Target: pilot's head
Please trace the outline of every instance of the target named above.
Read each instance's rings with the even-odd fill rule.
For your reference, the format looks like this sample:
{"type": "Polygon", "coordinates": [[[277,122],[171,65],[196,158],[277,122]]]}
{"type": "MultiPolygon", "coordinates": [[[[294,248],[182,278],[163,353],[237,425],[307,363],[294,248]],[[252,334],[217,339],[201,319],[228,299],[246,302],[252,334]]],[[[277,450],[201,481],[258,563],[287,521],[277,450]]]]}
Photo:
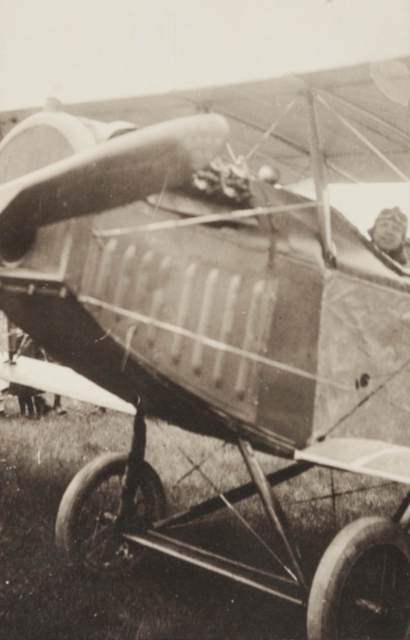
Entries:
{"type": "Polygon", "coordinates": [[[403,252],[406,241],[406,236],[408,224],[408,219],[406,215],[400,211],[399,207],[395,207],[391,209],[383,209],[377,217],[374,224],[373,228],[368,231],[373,241],[380,249],[388,254],[394,259],[402,263],[407,260],[403,252]]]}

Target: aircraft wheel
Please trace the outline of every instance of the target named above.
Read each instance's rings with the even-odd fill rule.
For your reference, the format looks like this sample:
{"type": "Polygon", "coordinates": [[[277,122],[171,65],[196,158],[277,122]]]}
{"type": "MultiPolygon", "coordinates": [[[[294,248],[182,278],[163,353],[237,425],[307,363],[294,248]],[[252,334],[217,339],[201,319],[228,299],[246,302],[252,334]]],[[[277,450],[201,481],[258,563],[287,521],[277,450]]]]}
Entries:
{"type": "MultiPolygon", "coordinates": [[[[56,524],[56,545],[69,561],[82,565],[93,572],[114,573],[131,569],[143,557],[145,549],[127,542],[122,536],[116,520],[119,508],[128,454],[110,453],[99,457],[92,461],[76,474],[65,492],[59,507],[56,524]]],[[[135,514],[131,517],[135,526],[127,524],[127,533],[136,532],[140,533],[148,528],[152,522],[165,517],[166,509],[165,495],[162,484],[156,472],[145,460],[140,474],[142,479],[134,497],[135,514]]]]}
{"type": "Polygon", "coordinates": [[[328,640],[401,639],[410,638],[410,536],[396,523],[390,520],[378,517],[370,517],[357,520],[345,527],[334,539],[325,552],[319,565],[314,578],[308,604],[307,623],[309,640],[328,640]]]}

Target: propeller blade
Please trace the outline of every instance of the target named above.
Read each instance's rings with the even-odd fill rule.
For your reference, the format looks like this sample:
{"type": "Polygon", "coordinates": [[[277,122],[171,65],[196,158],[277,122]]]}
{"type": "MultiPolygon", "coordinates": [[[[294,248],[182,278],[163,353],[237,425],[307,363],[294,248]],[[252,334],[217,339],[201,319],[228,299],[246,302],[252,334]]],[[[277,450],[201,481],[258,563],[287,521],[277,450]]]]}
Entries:
{"type": "Polygon", "coordinates": [[[164,187],[173,188],[189,180],[193,172],[208,164],[226,142],[229,130],[226,120],[217,114],[203,114],[170,121],[144,128],[115,138],[92,148],[0,186],[0,236],[3,249],[23,232],[28,236],[39,227],[66,219],[95,213],[125,205],[158,191],[164,187]]]}
{"type": "Polygon", "coordinates": [[[406,65],[397,61],[392,60],[388,61],[370,63],[370,74],[377,87],[389,98],[393,101],[403,106],[408,106],[410,101],[410,72],[406,65]]]}

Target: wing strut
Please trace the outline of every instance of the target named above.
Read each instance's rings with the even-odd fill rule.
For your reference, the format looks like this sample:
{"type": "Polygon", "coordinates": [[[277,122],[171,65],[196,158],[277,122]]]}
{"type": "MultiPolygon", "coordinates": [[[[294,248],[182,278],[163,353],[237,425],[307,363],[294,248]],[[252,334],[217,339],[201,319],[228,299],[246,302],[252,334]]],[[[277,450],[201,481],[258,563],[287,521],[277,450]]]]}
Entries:
{"type": "Polygon", "coordinates": [[[400,179],[408,183],[410,182],[410,178],[405,174],[383,153],[374,145],[351,124],[331,107],[326,100],[319,96],[318,99],[324,105],[336,116],[343,125],[347,128],[362,142],[371,150],[373,154],[380,158],[400,179]]]}
{"type": "Polygon", "coordinates": [[[310,142],[310,149],[313,175],[315,183],[318,217],[318,223],[321,240],[324,259],[329,266],[335,266],[336,260],[336,249],[332,240],[331,227],[331,213],[329,197],[325,172],[325,164],[320,140],[318,122],[316,110],[315,98],[312,91],[308,91],[307,96],[310,142]]]}

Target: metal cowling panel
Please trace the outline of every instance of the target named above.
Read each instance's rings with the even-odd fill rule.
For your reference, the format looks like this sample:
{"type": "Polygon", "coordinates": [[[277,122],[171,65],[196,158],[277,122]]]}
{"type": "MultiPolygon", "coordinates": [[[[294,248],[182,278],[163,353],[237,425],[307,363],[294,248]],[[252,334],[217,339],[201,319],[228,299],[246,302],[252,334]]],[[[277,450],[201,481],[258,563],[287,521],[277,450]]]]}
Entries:
{"type": "MultiPolygon", "coordinates": [[[[66,113],[45,111],[36,114],[17,125],[5,136],[0,145],[0,184],[24,175],[94,146],[97,141],[87,126],[77,118],[66,113]]],[[[74,223],[69,221],[55,225],[50,225],[37,230],[34,243],[22,260],[11,268],[0,268],[0,272],[8,275],[13,274],[17,279],[31,276],[36,280],[50,278],[61,281],[64,279],[70,286],[76,287],[83,268],[85,256],[85,244],[92,225],[90,219],[74,223]]]]}
{"type": "Polygon", "coordinates": [[[267,342],[266,357],[272,362],[261,367],[261,374],[257,422],[259,427],[267,429],[292,446],[299,447],[305,446],[312,433],[317,367],[317,346],[319,330],[323,275],[320,266],[278,254],[274,262],[274,270],[276,281],[276,301],[267,342]],[[274,366],[275,361],[279,366],[274,366]]]}
{"type": "MultiPolygon", "coordinates": [[[[246,353],[263,354],[266,347],[265,343],[274,293],[274,283],[269,268],[270,239],[254,229],[200,227],[190,229],[161,231],[153,234],[143,232],[93,241],[89,254],[82,294],[97,301],[93,313],[103,327],[111,331],[130,354],[203,400],[210,402],[215,408],[247,422],[255,422],[258,397],[258,372],[260,364],[248,359],[246,353]]],[[[113,222],[119,228],[131,223],[137,227],[154,213],[146,203],[139,202],[125,210],[104,214],[100,221],[101,229],[113,222]]],[[[172,214],[158,210],[155,218],[171,218],[172,214]]]]}
{"type": "Polygon", "coordinates": [[[410,380],[410,298],[409,293],[335,271],[330,273],[326,281],[323,299],[320,330],[318,375],[328,380],[330,384],[318,383],[315,402],[314,439],[327,432],[333,436],[350,436],[368,438],[400,444],[408,444],[408,417],[410,410],[408,395],[410,380]]]}

